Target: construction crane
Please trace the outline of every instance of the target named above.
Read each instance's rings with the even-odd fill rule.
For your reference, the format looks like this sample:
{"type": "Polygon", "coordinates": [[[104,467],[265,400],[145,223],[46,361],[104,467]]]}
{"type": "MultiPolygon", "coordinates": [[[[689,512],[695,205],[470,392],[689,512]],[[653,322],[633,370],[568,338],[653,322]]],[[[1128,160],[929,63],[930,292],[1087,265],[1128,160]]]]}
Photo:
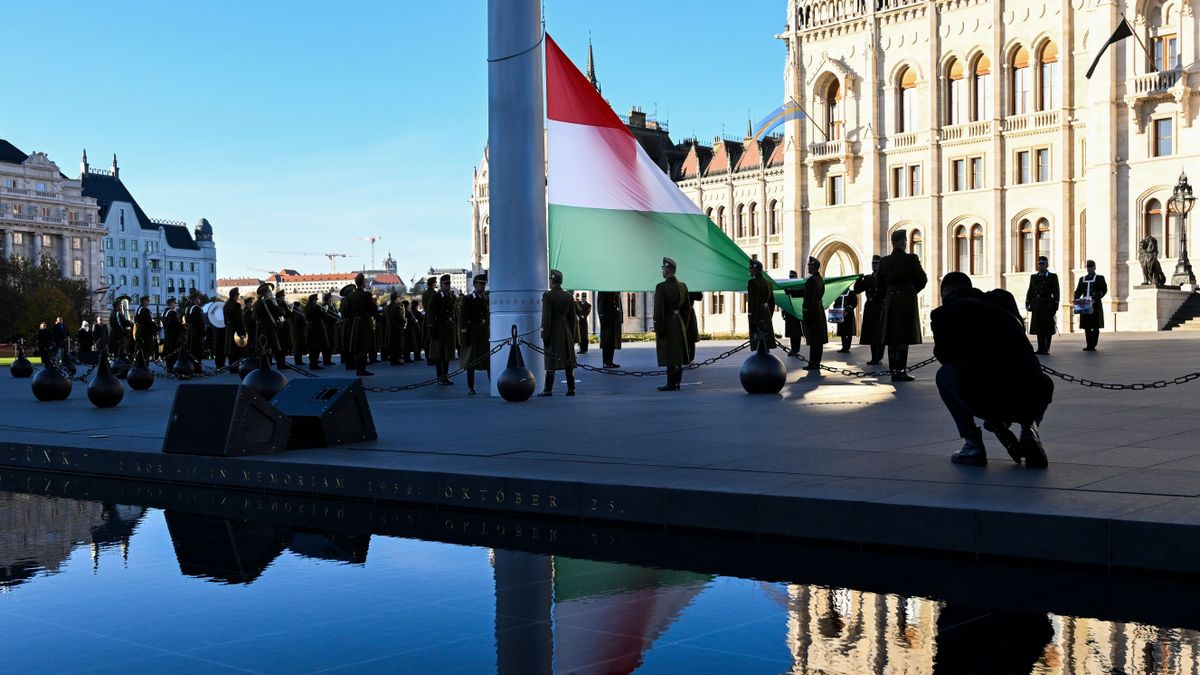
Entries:
{"type": "Polygon", "coordinates": [[[375,270],[375,243],[382,238],[380,235],[361,236],[357,239],[364,241],[369,241],[371,248],[371,269],[375,270]]]}
{"type": "Polygon", "coordinates": [[[311,252],[296,252],[274,251],[268,251],[268,253],[288,255],[315,256],[322,256],[327,257],[330,263],[330,273],[336,273],[336,258],[348,258],[352,257],[356,258],[359,256],[353,256],[345,254],[328,252],[321,253],[311,252]]]}

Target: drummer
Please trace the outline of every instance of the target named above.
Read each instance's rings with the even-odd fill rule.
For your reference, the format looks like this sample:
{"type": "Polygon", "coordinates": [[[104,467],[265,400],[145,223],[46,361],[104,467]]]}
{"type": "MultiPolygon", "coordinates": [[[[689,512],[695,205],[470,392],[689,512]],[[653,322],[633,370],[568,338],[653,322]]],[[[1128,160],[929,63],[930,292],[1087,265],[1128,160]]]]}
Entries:
{"type": "Polygon", "coordinates": [[[1096,274],[1096,263],[1092,260],[1087,260],[1086,265],[1087,273],[1079,279],[1074,295],[1074,313],[1079,316],[1079,327],[1085,332],[1085,346],[1084,351],[1096,351],[1100,329],[1104,327],[1103,306],[1102,300],[1107,294],[1107,284],[1104,276],[1096,274]]]}

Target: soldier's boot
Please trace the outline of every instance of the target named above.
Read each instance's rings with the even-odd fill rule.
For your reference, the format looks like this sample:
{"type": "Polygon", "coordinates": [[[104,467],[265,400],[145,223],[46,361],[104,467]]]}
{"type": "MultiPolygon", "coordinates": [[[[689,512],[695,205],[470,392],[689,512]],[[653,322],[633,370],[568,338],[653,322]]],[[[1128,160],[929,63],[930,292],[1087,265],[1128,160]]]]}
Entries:
{"type": "Polygon", "coordinates": [[[569,368],[566,370],[567,384],[567,389],[566,396],[570,397],[575,396],[575,378],[573,369],[569,368]]]}
{"type": "Polygon", "coordinates": [[[879,365],[882,361],[884,349],[884,345],[872,344],[870,345],[871,353],[871,360],[867,362],[867,365],[879,365]]]}
{"type": "Polygon", "coordinates": [[[963,447],[952,455],[951,459],[952,463],[978,467],[986,466],[987,462],[986,453],[983,442],[982,435],[982,431],[977,426],[974,431],[964,438],[964,443],[963,447]]]}
{"type": "Polygon", "coordinates": [[[286,369],[288,365],[287,360],[287,355],[283,353],[279,353],[276,357],[277,365],[277,370],[282,370],[286,369]]]}
{"type": "Polygon", "coordinates": [[[849,353],[851,349],[852,336],[842,336],[841,341],[842,346],[838,353],[849,353]]]}
{"type": "Polygon", "coordinates": [[[475,370],[469,368],[466,372],[467,377],[468,391],[467,390],[468,395],[476,395],[475,384],[475,370]]]}
{"type": "Polygon", "coordinates": [[[823,354],[823,345],[810,345],[808,363],[805,367],[806,370],[818,370],[820,366],[823,354]]]}
{"type": "Polygon", "coordinates": [[[1032,423],[1028,425],[1023,425],[1019,443],[1020,452],[1024,459],[1026,468],[1046,468],[1048,464],[1048,459],[1041,441],[1037,423],[1032,423]]]}
{"type": "Polygon", "coordinates": [[[318,352],[314,352],[309,355],[310,370],[322,370],[323,368],[320,364],[320,360],[318,352]]]}
{"type": "Polygon", "coordinates": [[[907,367],[908,345],[891,348],[892,354],[889,358],[889,365],[892,371],[892,382],[910,382],[916,379],[907,373],[907,367]]]}
{"type": "Polygon", "coordinates": [[[543,391],[537,395],[540,397],[548,397],[552,396],[553,385],[555,380],[555,370],[547,370],[544,382],[543,391]]]}

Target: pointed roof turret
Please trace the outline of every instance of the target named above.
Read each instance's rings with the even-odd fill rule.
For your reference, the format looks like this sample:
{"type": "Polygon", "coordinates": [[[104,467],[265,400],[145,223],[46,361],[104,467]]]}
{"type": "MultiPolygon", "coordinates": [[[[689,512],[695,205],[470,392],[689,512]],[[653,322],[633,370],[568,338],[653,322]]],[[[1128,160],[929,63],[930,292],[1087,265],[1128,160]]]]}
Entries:
{"type": "Polygon", "coordinates": [[[119,178],[119,168],[116,153],[114,153],[112,163],[112,174],[114,178],[119,178]]]}
{"type": "Polygon", "coordinates": [[[84,147],[82,154],[81,167],[81,174],[86,174],[89,170],[89,165],[86,150],[84,147]]]}
{"type": "Polygon", "coordinates": [[[586,71],[587,79],[597,91],[597,93],[601,93],[601,86],[596,76],[594,60],[594,56],[591,37],[589,32],[589,44],[586,71]]]}

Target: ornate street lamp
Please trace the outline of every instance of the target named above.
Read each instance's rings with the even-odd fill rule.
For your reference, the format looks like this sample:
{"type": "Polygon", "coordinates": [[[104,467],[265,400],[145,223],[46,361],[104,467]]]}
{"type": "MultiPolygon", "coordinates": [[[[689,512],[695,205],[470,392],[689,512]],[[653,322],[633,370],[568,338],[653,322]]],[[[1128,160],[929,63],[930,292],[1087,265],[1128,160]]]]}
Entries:
{"type": "Polygon", "coordinates": [[[1180,252],[1175,270],[1170,283],[1174,286],[1179,286],[1185,290],[1194,291],[1196,286],[1196,279],[1188,258],[1187,243],[1186,217],[1195,205],[1196,200],[1185,173],[1181,172],[1179,180],[1173,191],[1172,195],[1168,200],[1168,213],[1178,215],[1178,226],[1180,234],[1180,252]]]}

